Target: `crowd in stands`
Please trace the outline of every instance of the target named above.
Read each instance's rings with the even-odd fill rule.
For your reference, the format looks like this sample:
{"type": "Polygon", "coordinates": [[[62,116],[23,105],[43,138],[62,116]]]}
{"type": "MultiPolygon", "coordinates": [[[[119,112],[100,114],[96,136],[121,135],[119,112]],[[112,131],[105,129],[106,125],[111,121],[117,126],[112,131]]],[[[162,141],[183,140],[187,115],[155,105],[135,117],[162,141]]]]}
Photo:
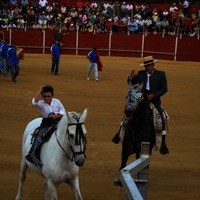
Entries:
{"type": "Polygon", "coordinates": [[[59,3],[55,0],[47,1],[49,0],[2,0],[0,3],[0,27],[9,29],[9,28],[22,30],[31,29],[48,29],[55,30],[58,32],[68,32],[77,30],[82,31],[97,32],[105,32],[130,33],[128,34],[143,32],[155,34],[164,33],[173,35],[178,34],[187,34],[191,36],[199,34],[200,20],[200,9],[197,5],[193,4],[193,6],[189,0],[178,1],[180,2],[173,1],[167,9],[157,9],[154,3],[153,7],[149,1],[134,1],[130,1],[105,1],[98,0],[94,1],[80,0],[63,0],[64,3],[59,3]]]}

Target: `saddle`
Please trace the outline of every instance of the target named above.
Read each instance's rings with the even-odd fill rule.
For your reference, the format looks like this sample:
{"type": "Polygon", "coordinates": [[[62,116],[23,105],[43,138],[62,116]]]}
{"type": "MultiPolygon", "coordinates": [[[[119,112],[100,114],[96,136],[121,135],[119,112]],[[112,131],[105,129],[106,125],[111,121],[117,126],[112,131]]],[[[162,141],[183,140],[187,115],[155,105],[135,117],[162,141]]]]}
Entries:
{"type": "Polygon", "coordinates": [[[54,124],[48,127],[45,127],[41,126],[37,127],[32,134],[31,143],[32,145],[34,140],[39,134],[40,134],[44,135],[43,136],[44,141],[48,141],[51,137],[53,133],[57,128],[57,124],[54,124]]]}

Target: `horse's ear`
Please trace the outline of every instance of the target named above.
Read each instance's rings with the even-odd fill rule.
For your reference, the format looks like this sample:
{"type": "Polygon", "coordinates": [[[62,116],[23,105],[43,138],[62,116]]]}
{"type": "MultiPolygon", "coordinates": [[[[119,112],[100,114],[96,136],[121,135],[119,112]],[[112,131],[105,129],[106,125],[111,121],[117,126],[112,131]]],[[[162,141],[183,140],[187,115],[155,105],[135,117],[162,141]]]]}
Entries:
{"type": "Polygon", "coordinates": [[[81,116],[81,121],[85,121],[85,120],[87,116],[87,107],[83,112],[81,116]]]}

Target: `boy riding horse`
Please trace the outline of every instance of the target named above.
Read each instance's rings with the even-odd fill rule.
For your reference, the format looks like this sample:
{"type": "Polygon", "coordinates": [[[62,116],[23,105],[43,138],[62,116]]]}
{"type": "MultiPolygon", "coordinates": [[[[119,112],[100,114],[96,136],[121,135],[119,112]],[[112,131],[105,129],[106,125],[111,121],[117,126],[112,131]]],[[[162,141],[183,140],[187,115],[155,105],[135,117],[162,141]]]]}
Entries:
{"type": "Polygon", "coordinates": [[[45,140],[49,135],[49,132],[53,132],[56,128],[57,124],[65,113],[65,109],[62,103],[57,99],[53,97],[54,93],[54,90],[52,86],[48,85],[45,85],[40,87],[39,91],[37,92],[35,96],[32,100],[32,104],[41,111],[42,117],[43,117],[41,125],[33,132],[34,141],[30,150],[27,156],[26,155],[26,160],[36,165],[37,166],[42,166],[41,162],[36,155],[41,146],[45,140]]]}

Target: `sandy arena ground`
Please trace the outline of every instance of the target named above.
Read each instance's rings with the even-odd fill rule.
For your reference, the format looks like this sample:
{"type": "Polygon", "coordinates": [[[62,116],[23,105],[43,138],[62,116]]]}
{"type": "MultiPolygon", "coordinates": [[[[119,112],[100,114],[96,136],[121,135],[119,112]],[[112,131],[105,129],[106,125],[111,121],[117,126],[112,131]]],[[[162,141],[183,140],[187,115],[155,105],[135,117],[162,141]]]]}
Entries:
{"type": "MultiPolygon", "coordinates": [[[[86,126],[88,133],[87,158],[85,165],[80,170],[80,183],[82,195],[85,200],[121,200],[125,199],[124,191],[122,187],[117,187],[113,185],[113,181],[118,175],[118,170],[120,163],[121,145],[116,145],[111,142],[111,138],[118,129],[122,115],[127,89],[126,79],[131,69],[135,69],[139,70],[140,58],[102,57],[102,61],[104,65],[103,72],[100,72],[100,82],[95,82],[92,76],[90,81],[86,81],[86,74],[88,62],[85,56],[72,56],[66,55],[61,57],[60,70],[60,74],[56,76],[50,74],[50,66],[51,64],[50,55],[26,54],[25,59],[21,61],[21,71],[16,84],[12,83],[10,77],[0,77],[1,102],[0,107],[1,112],[0,133],[0,200],[14,200],[15,198],[18,186],[18,180],[21,155],[21,142],[24,129],[27,123],[34,118],[38,117],[40,114],[31,104],[31,100],[40,86],[46,83],[51,84],[55,87],[55,96],[59,98],[67,109],[73,111],[82,112],[87,106],[88,110],[88,117],[86,121],[86,126]]],[[[162,60],[155,64],[157,68],[166,72],[168,78],[169,92],[162,98],[163,104],[167,111],[170,117],[169,126],[169,132],[167,138],[168,145],[170,149],[170,154],[163,156],[157,152],[153,152],[151,159],[149,183],[148,188],[148,200],[196,200],[200,198],[200,192],[199,188],[200,184],[200,159],[199,155],[200,149],[200,120],[199,122],[200,108],[199,104],[200,100],[200,63],[165,61],[162,60]]],[[[23,200],[43,200],[43,191],[42,178],[35,174],[29,170],[27,174],[27,179],[25,183],[23,195],[23,200]]],[[[72,192],[68,185],[62,184],[58,190],[58,200],[73,199],[72,192]]],[[[135,157],[131,157],[129,162],[133,161],[135,157]]]]}

